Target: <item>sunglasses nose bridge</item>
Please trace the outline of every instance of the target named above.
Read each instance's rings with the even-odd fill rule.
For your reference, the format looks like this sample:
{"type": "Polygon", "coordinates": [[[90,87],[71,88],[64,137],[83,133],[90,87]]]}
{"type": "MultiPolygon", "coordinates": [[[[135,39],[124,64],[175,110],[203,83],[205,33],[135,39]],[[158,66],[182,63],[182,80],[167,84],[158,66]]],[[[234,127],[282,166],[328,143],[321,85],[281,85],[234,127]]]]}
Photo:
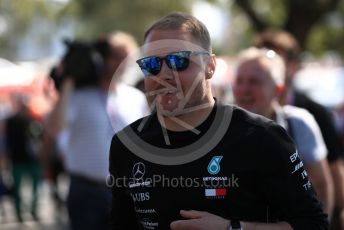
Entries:
{"type": "Polygon", "coordinates": [[[173,74],[171,68],[168,66],[166,58],[161,58],[161,68],[159,74],[158,72],[158,77],[162,78],[163,79],[173,79],[173,74]]]}

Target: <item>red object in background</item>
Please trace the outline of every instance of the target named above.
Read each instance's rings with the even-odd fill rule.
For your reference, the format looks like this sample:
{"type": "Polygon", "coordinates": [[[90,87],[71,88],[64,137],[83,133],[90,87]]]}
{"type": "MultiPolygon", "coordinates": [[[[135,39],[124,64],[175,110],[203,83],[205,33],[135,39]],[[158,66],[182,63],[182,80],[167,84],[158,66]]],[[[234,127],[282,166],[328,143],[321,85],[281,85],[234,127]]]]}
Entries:
{"type": "Polygon", "coordinates": [[[16,94],[20,94],[27,95],[29,99],[29,108],[33,116],[37,119],[42,119],[51,109],[54,102],[56,98],[56,93],[54,88],[47,75],[37,71],[37,64],[33,63],[26,64],[22,65],[18,65],[10,62],[6,60],[0,58],[0,108],[11,109],[11,95],[16,94]]]}

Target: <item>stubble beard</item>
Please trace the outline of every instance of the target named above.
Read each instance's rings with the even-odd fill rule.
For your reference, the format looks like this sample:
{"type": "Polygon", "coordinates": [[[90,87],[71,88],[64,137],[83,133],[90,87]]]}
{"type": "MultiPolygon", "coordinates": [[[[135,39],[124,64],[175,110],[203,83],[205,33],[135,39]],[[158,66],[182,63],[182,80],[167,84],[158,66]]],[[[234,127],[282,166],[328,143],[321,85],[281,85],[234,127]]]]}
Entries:
{"type": "MultiPolygon", "coordinates": [[[[149,96],[148,95],[147,100],[151,108],[155,107],[157,111],[158,114],[164,117],[179,117],[187,114],[189,110],[192,110],[192,108],[201,105],[202,103],[206,103],[206,94],[204,88],[206,86],[202,86],[202,82],[198,82],[199,86],[197,86],[195,91],[191,94],[190,98],[188,98],[177,96],[175,97],[178,97],[176,105],[173,109],[169,110],[168,109],[164,109],[163,105],[159,103],[158,98],[157,100],[158,95],[153,96],[149,96]]],[[[187,93],[187,91],[183,89],[185,96],[187,93]]]]}

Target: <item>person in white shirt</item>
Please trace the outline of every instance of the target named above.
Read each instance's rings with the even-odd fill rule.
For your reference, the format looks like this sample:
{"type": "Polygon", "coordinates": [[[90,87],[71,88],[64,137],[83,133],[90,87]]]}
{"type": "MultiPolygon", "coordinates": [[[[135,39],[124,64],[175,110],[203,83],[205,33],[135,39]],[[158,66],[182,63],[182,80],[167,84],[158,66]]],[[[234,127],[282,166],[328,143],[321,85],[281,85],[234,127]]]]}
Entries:
{"type": "Polygon", "coordinates": [[[319,128],[313,116],[306,110],[292,106],[279,106],[278,101],[281,92],[283,92],[285,72],[285,66],[282,58],[272,50],[253,48],[253,47],[240,52],[237,70],[233,88],[234,97],[236,102],[240,107],[274,120],[286,129],[295,142],[300,157],[303,162],[309,177],[318,195],[324,206],[324,209],[330,218],[334,203],[334,190],[327,159],[327,150],[325,145],[319,128]]]}
{"type": "Polygon", "coordinates": [[[125,85],[120,77],[123,73],[116,72],[121,64],[131,52],[135,52],[136,44],[131,35],[121,32],[115,32],[102,40],[98,40],[92,47],[92,56],[101,57],[101,62],[95,66],[99,76],[95,85],[78,85],[77,77],[71,77],[66,74],[65,78],[61,84],[59,100],[50,115],[47,122],[47,130],[54,138],[63,133],[67,134],[64,139],[64,161],[66,169],[70,175],[71,180],[67,202],[67,206],[72,230],[99,229],[109,229],[111,201],[111,193],[106,184],[106,179],[109,173],[109,150],[112,136],[123,127],[139,118],[148,114],[148,106],[144,94],[133,87],[125,85]]]}

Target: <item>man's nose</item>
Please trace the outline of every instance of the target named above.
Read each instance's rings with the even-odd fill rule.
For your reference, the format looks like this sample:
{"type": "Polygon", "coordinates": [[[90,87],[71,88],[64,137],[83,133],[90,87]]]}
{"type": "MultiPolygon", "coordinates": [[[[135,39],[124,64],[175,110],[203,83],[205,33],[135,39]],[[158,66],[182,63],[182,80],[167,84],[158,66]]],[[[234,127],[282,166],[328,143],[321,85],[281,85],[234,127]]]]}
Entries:
{"type": "Polygon", "coordinates": [[[158,75],[159,78],[166,80],[173,80],[174,78],[174,74],[172,70],[168,67],[165,60],[163,60],[162,63],[161,70],[158,75]]]}
{"type": "Polygon", "coordinates": [[[233,89],[237,94],[241,94],[246,93],[250,91],[250,88],[248,84],[244,83],[234,83],[233,88],[233,89]]]}

